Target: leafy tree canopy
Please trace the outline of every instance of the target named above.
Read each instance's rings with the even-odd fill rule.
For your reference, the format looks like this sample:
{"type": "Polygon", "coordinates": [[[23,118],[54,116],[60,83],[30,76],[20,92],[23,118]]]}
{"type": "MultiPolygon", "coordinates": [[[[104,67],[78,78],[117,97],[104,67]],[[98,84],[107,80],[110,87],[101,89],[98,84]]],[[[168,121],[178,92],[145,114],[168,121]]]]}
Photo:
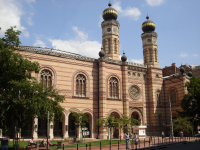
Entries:
{"type": "Polygon", "coordinates": [[[190,82],[188,82],[184,85],[187,87],[188,94],[185,95],[181,103],[181,106],[183,110],[184,111],[178,113],[183,117],[189,117],[195,127],[200,121],[200,78],[193,76],[192,77],[190,80],[190,82]]]}
{"type": "Polygon", "coordinates": [[[193,128],[193,127],[190,121],[189,122],[190,118],[185,117],[187,118],[178,117],[180,118],[173,119],[173,127],[174,131],[178,131],[178,132],[182,131],[187,132],[191,132],[193,128]]]}
{"type": "Polygon", "coordinates": [[[18,124],[18,127],[25,127],[28,123],[32,123],[34,117],[38,117],[46,120],[47,115],[47,111],[49,111],[51,121],[53,117],[53,114],[57,114],[57,116],[60,116],[60,121],[62,118],[62,114],[63,108],[58,104],[64,100],[64,96],[60,95],[54,86],[46,88],[45,85],[38,83],[36,79],[31,75],[33,72],[38,73],[40,69],[40,67],[38,63],[25,58],[14,49],[14,46],[18,46],[21,43],[19,39],[20,31],[15,31],[13,27],[12,27],[5,32],[5,37],[0,38],[0,67],[1,65],[0,72],[0,119],[1,121],[0,126],[3,130],[4,134],[11,134],[8,132],[14,132],[10,129],[18,124]]]}

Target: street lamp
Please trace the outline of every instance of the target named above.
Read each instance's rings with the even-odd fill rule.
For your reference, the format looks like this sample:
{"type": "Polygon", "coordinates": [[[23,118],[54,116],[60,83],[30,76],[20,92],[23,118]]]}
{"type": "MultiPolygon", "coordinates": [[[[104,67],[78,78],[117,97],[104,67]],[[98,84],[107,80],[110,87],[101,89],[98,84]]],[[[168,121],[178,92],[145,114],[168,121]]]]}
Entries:
{"type": "Polygon", "coordinates": [[[171,105],[170,94],[169,96],[169,102],[170,116],[170,130],[171,134],[170,134],[173,140],[173,127],[172,116],[171,105]]]}

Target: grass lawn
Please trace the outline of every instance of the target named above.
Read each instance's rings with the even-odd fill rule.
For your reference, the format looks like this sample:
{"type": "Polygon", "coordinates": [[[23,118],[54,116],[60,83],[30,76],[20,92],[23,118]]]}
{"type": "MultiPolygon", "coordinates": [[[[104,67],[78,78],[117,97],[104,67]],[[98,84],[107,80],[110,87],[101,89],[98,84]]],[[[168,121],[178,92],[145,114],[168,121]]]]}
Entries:
{"type": "MultiPolygon", "coordinates": [[[[110,140],[100,140],[102,141],[87,142],[83,143],[79,143],[78,146],[81,147],[86,147],[86,143],[88,148],[90,143],[91,143],[91,146],[100,146],[100,142],[101,142],[101,146],[108,145],[110,145],[110,140]]],[[[125,140],[121,140],[121,143],[119,140],[115,140],[112,140],[111,144],[114,145],[112,144],[116,144],[117,146],[118,142],[119,141],[119,144],[125,144],[126,142],[125,140]]],[[[28,146],[29,142],[28,144],[28,141],[20,141],[20,147],[24,147],[28,146]]],[[[68,145],[65,145],[65,148],[70,148],[77,147],[77,144],[72,144],[68,145]]],[[[13,141],[10,141],[9,143],[9,147],[13,147],[13,141]]],[[[50,149],[57,149],[57,146],[49,146],[50,149]]],[[[52,145],[53,144],[57,144],[57,141],[50,141],[52,145]]],[[[41,147],[42,149],[44,148],[45,150],[45,147],[41,147]]],[[[37,143],[40,144],[39,140],[37,143]]],[[[66,141],[61,141],[62,143],[66,141]]],[[[63,146],[63,144],[60,145],[63,146]]],[[[0,143],[1,145],[1,141],[0,143]]]]}

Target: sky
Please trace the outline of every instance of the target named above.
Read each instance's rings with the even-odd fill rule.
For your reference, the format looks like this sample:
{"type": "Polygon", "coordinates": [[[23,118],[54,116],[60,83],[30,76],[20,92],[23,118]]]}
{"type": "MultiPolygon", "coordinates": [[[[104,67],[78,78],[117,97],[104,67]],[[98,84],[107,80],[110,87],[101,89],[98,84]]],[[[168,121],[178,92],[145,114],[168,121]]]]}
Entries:
{"type": "MultiPolygon", "coordinates": [[[[103,21],[102,14],[104,10],[108,7],[109,0],[0,0],[0,37],[3,37],[6,30],[12,26],[16,26],[15,30],[19,30],[22,32],[20,36],[21,45],[53,48],[75,53],[94,58],[99,58],[98,54],[102,44],[102,35],[101,22],[103,21]]],[[[200,13],[200,0],[110,0],[112,7],[116,9],[118,13],[118,20],[120,24],[119,34],[120,48],[120,55],[123,55],[124,50],[129,62],[133,62],[143,64],[143,53],[141,35],[144,32],[140,29],[142,24],[146,19],[147,13],[149,17],[156,25],[155,31],[158,35],[157,41],[159,66],[163,68],[170,65],[175,62],[178,67],[182,64],[193,64],[200,65],[200,27],[199,29],[200,21],[199,17],[200,13]]]]}

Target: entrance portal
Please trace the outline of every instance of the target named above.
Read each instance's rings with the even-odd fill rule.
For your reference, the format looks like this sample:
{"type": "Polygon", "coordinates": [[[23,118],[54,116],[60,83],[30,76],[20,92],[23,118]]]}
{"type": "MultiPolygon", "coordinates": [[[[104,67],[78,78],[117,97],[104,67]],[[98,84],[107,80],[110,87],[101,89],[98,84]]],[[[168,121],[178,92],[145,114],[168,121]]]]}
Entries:
{"type": "Polygon", "coordinates": [[[74,121],[74,117],[73,117],[72,113],[70,113],[68,123],[69,121],[68,128],[68,136],[71,137],[76,137],[76,129],[74,121]]]}

